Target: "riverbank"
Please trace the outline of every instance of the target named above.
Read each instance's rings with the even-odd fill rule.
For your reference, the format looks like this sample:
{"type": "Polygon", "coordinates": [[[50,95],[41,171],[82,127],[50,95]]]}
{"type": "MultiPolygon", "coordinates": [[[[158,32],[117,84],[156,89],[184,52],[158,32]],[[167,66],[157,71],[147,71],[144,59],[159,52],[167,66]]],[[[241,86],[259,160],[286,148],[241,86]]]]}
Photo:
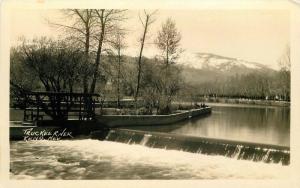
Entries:
{"type": "Polygon", "coordinates": [[[222,98],[216,97],[218,98],[213,97],[215,98],[203,98],[202,101],[206,103],[218,103],[223,104],[221,103],[230,104],[239,104],[256,105],[271,106],[275,106],[290,107],[290,102],[286,101],[267,100],[262,100],[246,99],[242,99],[226,98],[222,98]]]}

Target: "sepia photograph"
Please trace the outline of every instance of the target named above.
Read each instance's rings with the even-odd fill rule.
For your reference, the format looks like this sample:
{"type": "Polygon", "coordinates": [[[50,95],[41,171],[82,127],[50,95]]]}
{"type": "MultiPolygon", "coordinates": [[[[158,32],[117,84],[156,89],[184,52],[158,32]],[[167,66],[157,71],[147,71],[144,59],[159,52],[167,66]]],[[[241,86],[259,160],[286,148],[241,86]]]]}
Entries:
{"type": "Polygon", "coordinates": [[[291,50],[291,11],[287,9],[245,9],[229,8],[199,9],[146,8],[107,8],[99,6],[92,8],[79,7],[61,8],[32,8],[12,7],[9,12],[9,108],[9,180],[241,180],[276,180],[289,179],[292,175],[290,146],[291,114],[291,50]]]}

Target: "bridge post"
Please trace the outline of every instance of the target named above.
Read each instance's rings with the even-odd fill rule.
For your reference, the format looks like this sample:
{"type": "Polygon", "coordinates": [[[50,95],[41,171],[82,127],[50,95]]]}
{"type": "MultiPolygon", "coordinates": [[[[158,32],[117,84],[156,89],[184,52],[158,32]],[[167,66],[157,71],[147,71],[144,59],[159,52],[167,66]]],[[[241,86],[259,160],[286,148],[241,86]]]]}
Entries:
{"type": "Polygon", "coordinates": [[[81,112],[82,106],[82,98],[83,97],[79,96],[79,120],[82,120],[82,116],[81,112]]]}
{"type": "Polygon", "coordinates": [[[37,105],[37,109],[36,120],[39,120],[39,105],[37,105]]]}

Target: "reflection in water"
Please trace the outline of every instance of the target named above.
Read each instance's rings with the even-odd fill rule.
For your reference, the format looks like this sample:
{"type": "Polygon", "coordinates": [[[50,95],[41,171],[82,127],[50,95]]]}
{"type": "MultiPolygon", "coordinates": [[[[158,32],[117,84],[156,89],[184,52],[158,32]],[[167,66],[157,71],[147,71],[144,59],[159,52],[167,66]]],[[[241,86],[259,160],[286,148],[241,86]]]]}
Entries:
{"type": "Polygon", "coordinates": [[[217,106],[213,106],[212,114],[206,117],[194,118],[188,121],[179,122],[175,125],[144,127],[133,127],[133,129],[155,131],[197,136],[235,140],[254,142],[287,146],[289,146],[290,134],[290,108],[282,107],[273,107],[251,106],[236,105],[232,106],[217,106]]]}

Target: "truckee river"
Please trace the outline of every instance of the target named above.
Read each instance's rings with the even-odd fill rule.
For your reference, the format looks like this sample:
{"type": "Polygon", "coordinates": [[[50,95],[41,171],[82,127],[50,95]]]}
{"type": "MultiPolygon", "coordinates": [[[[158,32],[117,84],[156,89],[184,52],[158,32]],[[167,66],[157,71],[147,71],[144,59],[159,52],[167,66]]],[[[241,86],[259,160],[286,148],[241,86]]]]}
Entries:
{"type": "Polygon", "coordinates": [[[164,132],[187,135],[205,137],[216,138],[261,143],[288,146],[290,145],[290,107],[263,106],[251,105],[216,104],[210,104],[212,107],[212,113],[205,117],[194,118],[188,121],[179,122],[173,125],[161,126],[157,126],[149,127],[151,126],[139,127],[130,127],[130,129],[141,130],[164,132]]]}
{"type": "MultiPolygon", "coordinates": [[[[11,141],[10,155],[11,159],[10,166],[11,171],[10,174],[11,179],[275,179],[288,178],[290,174],[290,167],[279,164],[269,164],[261,162],[255,162],[220,156],[205,155],[197,153],[192,153],[175,150],[169,150],[145,147],[140,144],[130,144],[107,141],[101,141],[88,139],[76,140],[47,141],[43,140],[37,141],[11,141]]],[[[187,121],[180,122],[175,125],[146,127],[136,127],[133,129],[147,130],[197,136],[201,136],[263,143],[289,146],[290,112],[290,108],[274,107],[230,105],[218,105],[213,107],[212,115],[187,121]]]]}

